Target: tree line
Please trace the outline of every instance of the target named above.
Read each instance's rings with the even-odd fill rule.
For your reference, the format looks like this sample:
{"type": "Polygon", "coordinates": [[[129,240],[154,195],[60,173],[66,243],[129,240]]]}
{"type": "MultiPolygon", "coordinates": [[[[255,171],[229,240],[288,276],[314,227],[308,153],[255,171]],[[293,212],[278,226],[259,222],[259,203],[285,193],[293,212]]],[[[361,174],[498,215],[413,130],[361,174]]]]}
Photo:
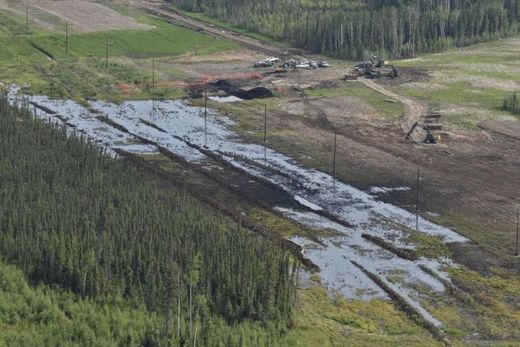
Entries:
{"type": "Polygon", "coordinates": [[[353,59],[364,59],[376,53],[387,58],[400,58],[413,57],[422,52],[433,52],[456,46],[461,46],[498,38],[517,32],[520,15],[520,0],[320,0],[315,2],[304,0],[173,0],[174,5],[189,11],[200,11],[212,17],[282,40],[291,42],[295,45],[340,58],[353,59]]]}
{"type": "Polygon", "coordinates": [[[164,316],[164,324],[158,336],[175,345],[233,345],[245,336],[260,341],[262,334],[248,328],[248,323],[274,327],[271,331],[275,335],[286,328],[291,315],[298,264],[285,249],[240,227],[222,216],[216,214],[166,182],[154,179],[125,160],[114,160],[103,149],[79,136],[70,136],[66,129],[46,124],[32,118],[30,110],[11,107],[4,94],[0,99],[0,257],[23,270],[32,282],[55,285],[72,291],[83,297],[101,302],[123,300],[164,316]],[[237,324],[241,333],[235,333],[237,324]]]}

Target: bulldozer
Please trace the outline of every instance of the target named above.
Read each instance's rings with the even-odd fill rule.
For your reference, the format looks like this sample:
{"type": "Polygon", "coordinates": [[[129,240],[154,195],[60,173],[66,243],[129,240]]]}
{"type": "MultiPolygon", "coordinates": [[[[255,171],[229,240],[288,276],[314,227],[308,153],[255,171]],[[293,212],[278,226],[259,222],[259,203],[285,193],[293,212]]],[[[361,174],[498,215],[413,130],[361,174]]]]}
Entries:
{"type": "MultiPolygon", "coordinates": [[[[375,78],[388,77],[395,78],[399,77],[399,73],[396,67],[392,65],[389,65],[389,62],[383,58],[374,55],[369,59],[371,60],[358,63],[355,68],[359,73],[360,76],[364,76],[368,78],[375,78]]],[[[355,75],[351,73],[350,76],[355,75]]]]}

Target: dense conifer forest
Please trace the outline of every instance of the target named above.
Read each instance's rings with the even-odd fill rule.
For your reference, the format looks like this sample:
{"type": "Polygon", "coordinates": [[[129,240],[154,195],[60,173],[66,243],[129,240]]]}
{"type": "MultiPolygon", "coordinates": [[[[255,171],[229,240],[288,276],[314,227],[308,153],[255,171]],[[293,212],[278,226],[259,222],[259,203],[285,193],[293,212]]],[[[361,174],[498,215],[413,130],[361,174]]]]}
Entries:
{"type": "Polygon", "coordinates": [[[16,266],[23,271],[31,283],[54,286],[100,305],[122,302],[160,317],[142,315],[139,319],[145,324],[135,331],[134,338],[142,338],[140,343],[186,345],[238,345],[248,341],[266,345],[287,326],[295,293],[296,264],[284,249],[239,227],[233,222],[212,213],[205,207],[166,182],[155,180],[126,161],[113,159],[97,146],[78,136],[70,136],[65,129],[33,119],[28,109],[18,109],[9,105],[5,95],[0,98],[0,252],[0,260],[16,266]],[[163,323],[151,330],[147,328],[155,318],[163,323]]]}
{"type": "Polygon", "coordinates": [[[173,0],[174,4],[186,10],[203,12],[210,16],[278,39],[290,41],[296,45],[341,58],[360,59],[375,53],[391,58],[413,57],[422,52],[433,52],[455,46],[461,46],[501,37],[517,32],[517,22],[520,16],[520,0],[354,0],[322,0],[318,1],[298,0],[173,0]]]}

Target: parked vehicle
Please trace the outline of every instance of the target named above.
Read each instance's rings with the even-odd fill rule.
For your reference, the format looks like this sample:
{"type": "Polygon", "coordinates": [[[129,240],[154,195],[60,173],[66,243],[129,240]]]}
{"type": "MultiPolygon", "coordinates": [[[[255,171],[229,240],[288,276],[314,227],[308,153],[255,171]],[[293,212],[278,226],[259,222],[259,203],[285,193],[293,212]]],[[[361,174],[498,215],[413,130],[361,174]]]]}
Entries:
{"type": "Polygon", "coordinates": [[[266,58],[265,61],[268,62],[275,63],[280,61],[281,60],[277,57],[268,57],[270,58],[266,58]]]}
{"type": "Polygon", "coordinates": [[[328,62],[324,61],[319,61],[318,63],[318,67],[322,68],[326,68],[330,67],[330,64],[328,62]]]}
{"type": "Polygon", "coordinates": [[[318,69],[318,67],[319,67],[317,62],[313,61],[310,61],[309,63],[310,67],[314,69],[318,69]]]}
{"type": "Polygon", "coordinates": [[[256,62],[254,65],[255,68],[264,67],[271,67],[275,64],[274,63],[269,61],[264,60],[262,61],[256,62]]]}

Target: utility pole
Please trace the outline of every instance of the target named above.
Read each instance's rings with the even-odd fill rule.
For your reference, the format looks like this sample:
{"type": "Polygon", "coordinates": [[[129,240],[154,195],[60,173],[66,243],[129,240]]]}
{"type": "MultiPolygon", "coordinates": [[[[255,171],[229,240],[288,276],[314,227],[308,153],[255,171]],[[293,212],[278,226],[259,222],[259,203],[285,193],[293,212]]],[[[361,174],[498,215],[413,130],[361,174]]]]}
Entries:
{"type": "Polygon", "coordinates": [[[520,226],[520,207],[517,207],[516,210],[516,242],[515,257],[518,257],[519,252],[518,248],[520,245],[518,244],[519,240],[520,226]]]}
{"type": "Polygon", "coordinates": [[[152,87],[155,88],[155,57],[153,57],[152,60],[152,87]]]}
{"type": "Polygon", "coordinates": [[[416,192],[416,231],[419,231],[419,192],[420,174],[420,170],[418,167],[417,171],[417,175],[416,192]]]}
{"type": "Polygon", "coordinates": [[[26,6],[26,34],[29,34],[29,6],[26,6]]]}
{"type": "Polygon", "coordinates": [[[265,112],[264,113],[264,136],[263,140],[264,144],[264,164],[267,165],[267,125],[267,106],[265,103],[264,108],[265,112]]]}
{"type": "Polygon", "coordinates": [[[204,146],[207,147],[207,81],[204,81],[204,146]]]}
{"type": "Polygon", "coordinates": [[[108,67],[108,59],[109,55],[108,48],[109,47],[108,34],[104,35],[106,36],[105,53],[105,63],[107,69],[108,67]]]}
{"type": "Polygon", "coordinates": [[[69,51],[69,24],[70,23],[66,22],[66,30],[65,35],[66,53],[70,52],[69,51]]]}
{"type": "Polygon", "coordinates": [[[334,135],[334,139],[333,154],[333,180],[335,183],[336,175],[336,160],[337,142],[337,134],[335,131],[334,135]]]}

